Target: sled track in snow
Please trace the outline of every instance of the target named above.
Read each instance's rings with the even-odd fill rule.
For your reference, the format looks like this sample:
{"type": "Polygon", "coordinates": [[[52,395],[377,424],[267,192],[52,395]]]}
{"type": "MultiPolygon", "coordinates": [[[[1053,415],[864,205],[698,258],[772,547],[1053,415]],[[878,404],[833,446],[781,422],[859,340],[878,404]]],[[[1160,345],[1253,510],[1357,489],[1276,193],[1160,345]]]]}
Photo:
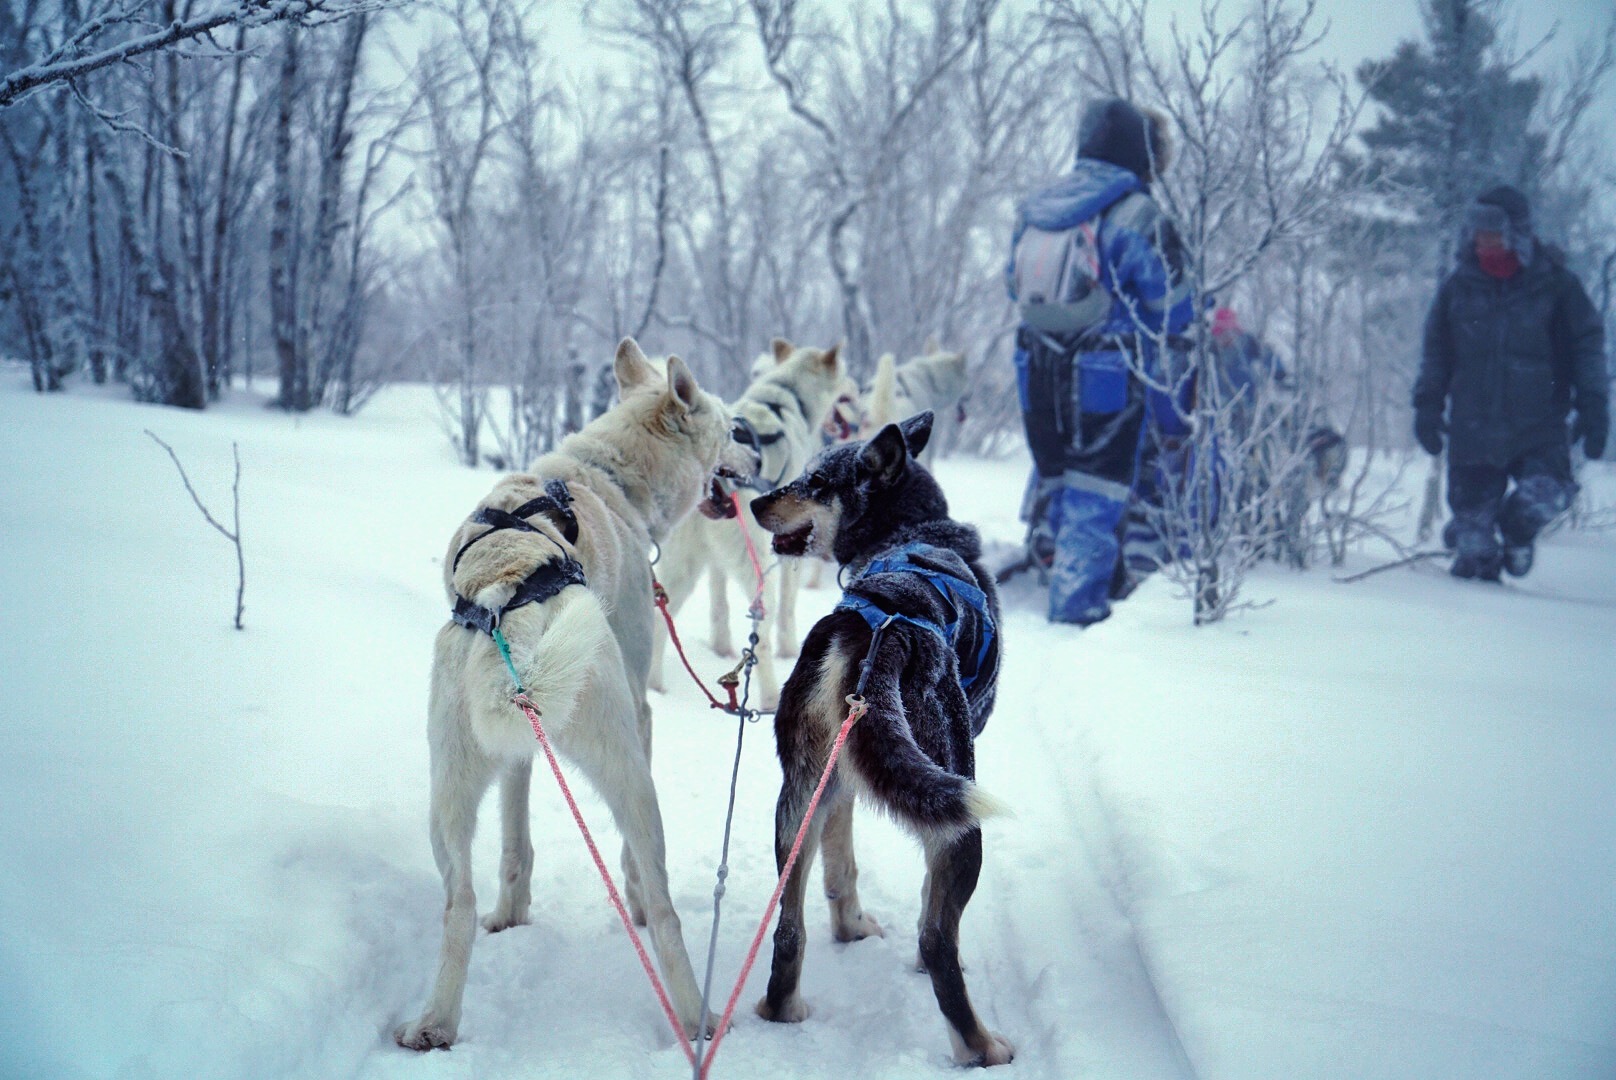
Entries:
{"type": "MultiPolygon", "coordinates": [[[[1139,934],[1128,904],[1118,891],[1126,873],[1118,851],[1118,834],[1114,822],[1096,786],[1092,763],[1095,755],[1086,752],[1080,756],[1082,777],[1078,783],[1065,785],[1065,802],[1074,826],[1094,893],[1103,897],[1113,915],[1126,926],[1125,939],[1117,944],[1122,946],[1139,991],[1158,1019],[1163,1039],[1178,1069],[1181,1080],[1199,1080],[1175,1023],[1161,996],[1152,968],[1140,945],[1139,934]]],[[[1052,750],[1045,760],[1056,760],[1046,729],[1039,725],[1039,736],[1043,744],[1052,750]]],[[[1078,742],[1086,750],[1086,739],[1078,742]]]]}
{"type": "MultiPolygon", "coordinates": [[[[988,870],[979,898],[991,914],[994,938],[999,943],[990,1001],[1022,1001],[1033,1030],[1003,1029],[1018,1046],[1017,1063],[1037,1061],[1037,1076],[1115,1076],[1138,1080],[1198,1080],[1198,1075],[1163,999],[1131,914],[1120,834],[1095,782],[1094,757],[1084,733],[1068,726],[1069,707],[1056,708],[1032,691],[1005,701],[1003,691],[995,719],[1000,725],[1013,715],[1024,726],[1014,764],[1023,798],[1014,799],[1020,821],[1000,833],[1021,851],[1005,851],[1005,863],[1040,864],[1035,881],[988,870]],[[1097,1061],[1077,1061],[1073,1046],[1092,1047],[1097,1061]]],[[[1001,682],[1001,689],[1037,686],[1028,668],[1001,682]]],[[[992,867],[996,840],[990,838],[985,860],[992,867]]],[[[995,733],[991,723],[978,750],[986,748],[995,733]]],[[[1040,662],[1038,656],[1015,654],[1015,661],[1040,662]]],[[[993,772],[983,779],[985,789],[995,791],[993,772]]],[[[991,1027],[1000,1018],[983,1016],[991,1027]]]]}

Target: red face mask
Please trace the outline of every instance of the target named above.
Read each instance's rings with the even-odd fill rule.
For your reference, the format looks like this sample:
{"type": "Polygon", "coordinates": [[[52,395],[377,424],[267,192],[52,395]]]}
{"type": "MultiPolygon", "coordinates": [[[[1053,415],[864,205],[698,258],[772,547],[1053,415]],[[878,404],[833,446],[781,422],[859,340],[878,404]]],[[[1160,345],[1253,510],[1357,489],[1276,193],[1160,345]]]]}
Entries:
{"type": "Polygon", "coordinates": [[[1476,253],[1480,268],[1488,275],[1501,280],[1507,279],[1515,275],[1521,268],[1521,263],[1515,252],[1505,247],[1482,247],[1478,244],[1476,253]]]}

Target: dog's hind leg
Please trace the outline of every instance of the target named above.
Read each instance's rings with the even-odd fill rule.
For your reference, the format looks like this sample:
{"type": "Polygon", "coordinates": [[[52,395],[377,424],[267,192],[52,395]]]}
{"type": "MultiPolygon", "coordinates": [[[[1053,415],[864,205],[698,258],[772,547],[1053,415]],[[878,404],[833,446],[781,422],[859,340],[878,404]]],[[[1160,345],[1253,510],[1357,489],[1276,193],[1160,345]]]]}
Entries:
{"type": "Polygon", "coordinates": [[[625,842],[626,864],[632,862],[638,877],[638,890],[643,899],[643,919],[676,1012],[689,1038],[697,1034],[700,995],[682,936],[682,926],[670,898],[663,825],[635,704],[620,673],[597,678],[589,697],[599,712],[571,730],[564,750],[578,764],[607,805],[625,842]]]}
{"type": "MultiPolygon", "coordinates": [[[[819,842],[825,819],[817,814],[805,835],[801,850],[783,891],[774,938],[771,972],[765,996],[756,1005],[756,1013],[764,1019],[775,1022],[796,1023],[806,1019],[811,1010],[800,995],[800,981],[805,944],[804,902],[809,871],[819,842]]],[[[788,774],[777,804],[775,841],[777,871],[784,869],[818,776],[808,776],[799,768],[788,774]]]]}
{"type": "Polygon", "coordinates": [[[446,735],[447,747],[433,746],[430,831],[434,855],[443,878],[447,901],[443,922],[443,937],[437,976],[432,994],[420,1018],[394,1032],[396,1041],[403,1047],[418,1050],[449,1047],[457,1037],[463,995],[477,924],[471,873],[471,846],[479,804],[491,778],[492,767],[462,726],[446,735]]]}
{"type": "Polygon", "coordinates": [[[529,794],[532,769],[531,757],[514,762],[502,773],[500,787],[502,830],[502,844],[499,897],[495,907],[483,920],[482,925],[492,933],[528,923],[531,898],[531,878],[534,856],[530,828],[529,794]]]}
{"type": "Polygon", "coordinates": [[[982,840],[980,828],[974,826],[950,841],[927,839],[927,889],[920,936],[920,955],[933,983],[934,994],[949,1026],[954,1059],[958,1064],[987,1066],[1008,1063],[1014,1059],[1014,1048],[1005,1038],[983,1027],[972,1006],[967,993],[958,954],[958,935],[961,916],[977,885],[982,859],[982,840]]]}
{"type": "Polygon", "coordinates": [[[833,935],[838,942],[853,942],[872,936],[885,936],[878,922],[862,911],[857,890],[857,870],[853,840],[853,813],[855,800],[849,793],[824,809],[825,817],[822,836],[824,855],[824,888],[830,906],[833,935]]]}
{"type": "MultiPolygon", "coordinates": [[[[646,927],[647,918],[640,872],[629,842],[625,839],[621,853],[620,861],[624,877],[623,893],[635,926],[646,927]]],[[[637,731],[645,760],[649,765],[652,749],[652,733],[651,710],[649,702],[643,700],[637,703],[637,731]]]]}

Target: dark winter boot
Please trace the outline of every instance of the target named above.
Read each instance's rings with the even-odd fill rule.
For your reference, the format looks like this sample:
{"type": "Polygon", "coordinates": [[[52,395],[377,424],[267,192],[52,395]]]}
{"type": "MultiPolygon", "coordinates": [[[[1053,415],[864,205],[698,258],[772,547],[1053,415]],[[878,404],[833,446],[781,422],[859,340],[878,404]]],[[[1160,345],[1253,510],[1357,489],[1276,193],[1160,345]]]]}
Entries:
{"type": "Polygon", "coordinates": [[[1462,579],[1495,582],[1499,581],[1502,567],[1502,556],[1497,553],[1486,555],[1460,554],[1455,559],[1449,573],[1456,578],[1462,579]]]}
{"type": "Polygon", "coordinates": [[[1523,577],[1531,570],[1534,559],[1534,545],[1529,542],[1525,544],[1514,544],[1506,545],[1503,550],[1503,568],[1510,576],[1518,578],[1523,577]]]}
{"type": "Polygon", "coordinates": [[[1467,510],[1457,512],[1444,533],[1444,540],[1451,531],[1457,554],[1450,571],[1455,578],[1497,581],[1501,572],[1503,556],[1494,516],[1487,510],[1467,510]]]}
{"type": "Polygon", "coordinates": [[[1535,536],[1553,519],[1568,508],[1576,489],[1575,485],[1552,475],[1537,473],[1523,478],[1504,502],[1499,518],[1499,527],[1503,540],[1503,568],[1513,577],[1525,576],[1533,565],[1535,536]]]}
{"type": "Polygon", "coordinates": [[[1457,550],[1458,544],[1458,524],[1456,520],[1450,519],[1443,527],[1441,535],[1441,542],[1444,549],[1451,552],[1457,550]]]}

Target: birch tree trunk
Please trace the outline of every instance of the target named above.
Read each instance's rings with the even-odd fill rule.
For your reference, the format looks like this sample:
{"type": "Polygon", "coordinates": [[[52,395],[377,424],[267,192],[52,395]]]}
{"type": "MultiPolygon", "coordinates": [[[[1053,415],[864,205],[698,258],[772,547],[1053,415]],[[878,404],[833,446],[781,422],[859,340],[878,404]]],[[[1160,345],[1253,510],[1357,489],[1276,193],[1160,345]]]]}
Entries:
{"type": "Polygon", "coordinates": [[[297,254],[294,237],[292,175],[292,125],[298,78],[299,56],[297,33],[289,29],[284,34],[276,103],[275,129],[272,155],[273,199],[269,254],[269,282],[273,332],[279,371],[279,406],[287,411],[304,411],[310,406],[298,324],[297,287],[297,254]]]}

